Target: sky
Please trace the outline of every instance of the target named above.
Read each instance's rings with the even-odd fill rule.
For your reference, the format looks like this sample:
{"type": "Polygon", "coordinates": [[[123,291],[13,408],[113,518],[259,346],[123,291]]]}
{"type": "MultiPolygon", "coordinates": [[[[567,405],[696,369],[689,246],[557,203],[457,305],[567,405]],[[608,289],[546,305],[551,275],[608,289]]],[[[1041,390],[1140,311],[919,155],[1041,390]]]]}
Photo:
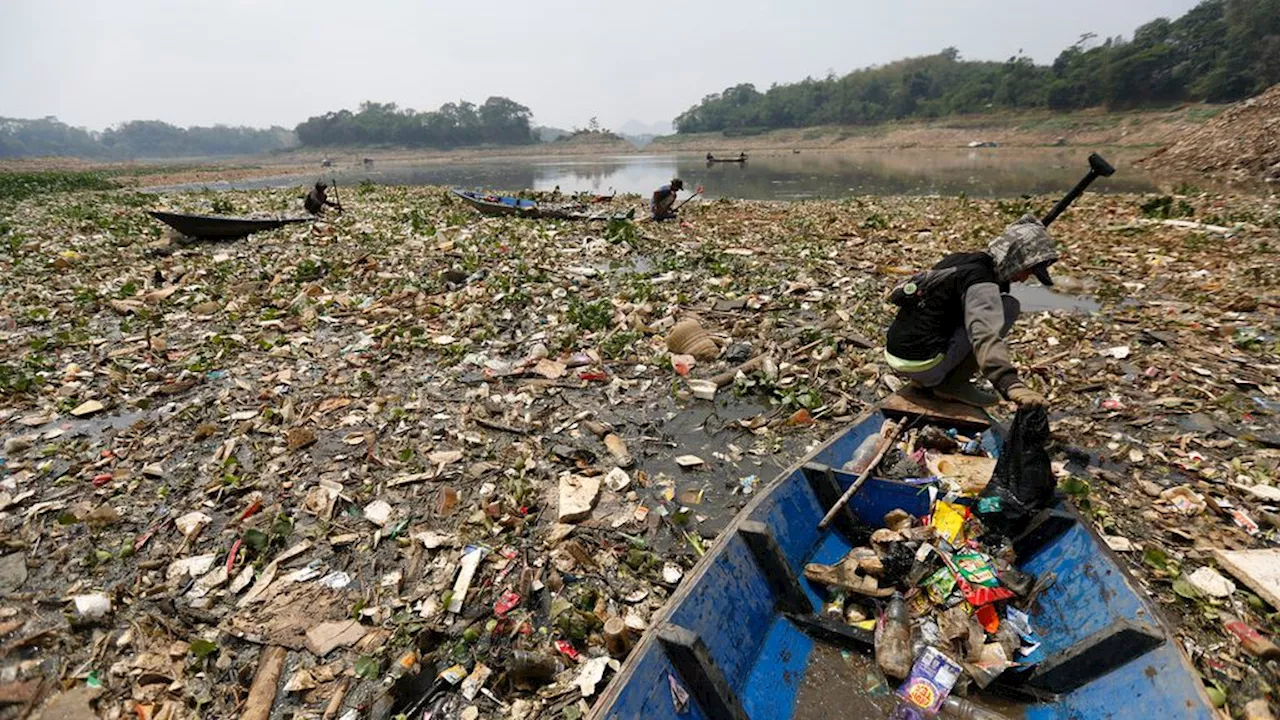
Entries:
{"type": "Polygon", "coordinates": [[[1085,33],[1132,36],[1133,29],[1157,17],[1178,17],[1198,0],[774,0],[696,0],[686,3],[631,3],[565,0],[461,2],[423,0],[0,0],[0,117],[56,117],[70,124],[100,129],[132,119],[162,120],[181,126],[218,124],[292,127],[307,117],[373,100],[426,111],[463,98],[478,104],[491,95],[506,96],[531,108],[536,125],[583,128],[593,116],[607,129],[634,122],[663,125],[707,95],[745,81],[765,90],[770,84],[823,76],[956,46],[964,58],[1002,60],[1020,51],[1044,64],[1085,33]]]}

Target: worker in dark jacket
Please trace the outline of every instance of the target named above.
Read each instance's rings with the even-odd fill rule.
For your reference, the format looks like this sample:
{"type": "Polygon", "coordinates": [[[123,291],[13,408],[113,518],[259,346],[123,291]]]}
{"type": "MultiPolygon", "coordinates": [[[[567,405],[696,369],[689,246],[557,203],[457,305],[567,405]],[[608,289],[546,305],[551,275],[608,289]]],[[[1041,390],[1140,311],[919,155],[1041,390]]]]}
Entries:
{"type": "Polygon", "coordinates": [[[342,210],[341,204],[327,200],[327,185],[322,181],[318,181],[304,199],[304,207],[310,214],[319,216],[325,206],[335,207],[341,214],[342,210]]]}
{"type": "Polygon", "coordinates": [[[1011,282],[1022,282],[1033,276],[1046,286],[1053,285],[1047,268],[1059,258],[1052,239],[1040,221],[1028,214],[1008,227],[981,252],[951,254],[928,271],[919,274],[895,290],[890,299],[901,307],[888,331],[885,356],[892,370],[939,397],[980,407],[994,405],[999,398],[972,385],[971,379],[979,370],[1003,397],[1021,406],[1045,407],[1046,399],[1021,381],[1003,339],[1020,313],[1019,301],[1008,294],[1011,282]]]}
{"type": "Polygon", "coordinates": [[[653,193],[651,205],[652,219],[658,221],[675,218],[676,214],[674,210],[677,194],[684,187],[681,179],[675,178],[668,185],[664,185],[653,193]]]}

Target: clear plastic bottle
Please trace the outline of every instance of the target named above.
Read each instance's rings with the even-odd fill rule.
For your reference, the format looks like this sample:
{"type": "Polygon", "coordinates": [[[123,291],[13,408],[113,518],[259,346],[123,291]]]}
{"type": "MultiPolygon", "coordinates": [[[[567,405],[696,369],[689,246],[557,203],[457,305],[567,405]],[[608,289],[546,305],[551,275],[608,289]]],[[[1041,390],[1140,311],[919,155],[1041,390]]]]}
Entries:
{"type": "Polygon", "coordinates": [[[910,671],[912,663],[912,646],[910,622],[906,603],[901,593],[895,591],[885,612],[879,635],[876,639],[876,661],[886,675],[899,680],[906,678],[910,671]]]}
{"type": "Polygon", "coordinates": [[[956,720],[1010,720],[1009,717],[987,707],[966,699],[954,695],[948,697],[944,702],[939,713],[944,717],[956,720]]]}
{"type": "Polygon", "coordinates": [[[864,471],[875,455],[883,438],[878,432],[865,438],[847,462],[843,465],[842,469],[848,472],[859,474],[864,471]]]}

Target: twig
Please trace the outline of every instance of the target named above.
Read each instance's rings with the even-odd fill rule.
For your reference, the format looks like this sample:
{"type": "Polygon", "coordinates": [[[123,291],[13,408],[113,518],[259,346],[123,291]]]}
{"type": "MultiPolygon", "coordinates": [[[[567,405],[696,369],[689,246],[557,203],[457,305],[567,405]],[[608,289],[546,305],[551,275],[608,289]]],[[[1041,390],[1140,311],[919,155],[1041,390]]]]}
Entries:
{"type": "Polygon", "coordinates": [[[528,433],[528,430],[507,425],[479,417],[471,418],[479,425],[491,429],[519,435],[524,435],[528,433]]]}
{"type": "Polygon", "coordinates": [[[825,529],[840,510],[844,508],[865,481],[872,473],[888,450],[892,448],[908,423],[905,419],[894,427],[892,434],[887,443],[882,446],[848,490],[844,493],[830,509],[819,523],[819,529],[825,529]]]}
{"type": "Polygon", "coordinates": [[[769,355],[759,355],[741,364],[736,367],[716,375],[708,379],[719,387],[723,387],[733,382],[739,372],[748,373],[757,369],[769,355]]]}
{"type": "Polygon", "coordinates": [[[278,685],[287,651],[281,647],[273,646],[264,650],[260,658],[257,670],[240,720],[268,720],[275,700],[278,685]]]}

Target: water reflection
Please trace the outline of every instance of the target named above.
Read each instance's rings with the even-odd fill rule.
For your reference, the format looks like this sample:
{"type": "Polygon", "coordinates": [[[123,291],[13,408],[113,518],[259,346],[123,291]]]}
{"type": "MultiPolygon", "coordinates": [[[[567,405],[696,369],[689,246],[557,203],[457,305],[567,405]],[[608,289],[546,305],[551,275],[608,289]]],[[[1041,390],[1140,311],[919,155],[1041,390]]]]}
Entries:
{"type": "MultiPolygon", "coordinates": [[[[373,168],[355,168],[337,173],[338,181],[347,186],[366,179],[380,184],[443,185],[494,190],[539,189],[606,194],[611,190],[646,195],[675,176],[684,179],[686,187],[705,186],[706,196],[766,200],[787,200],[847,197],[857,195],[958,195],[997,197],[1066,192],[1087,170],[1084,149],[1003,149],[897,150],[830,153],[811,151],[751,155],[747,163],[706,163],[704,155],[639,155],[496,159],[413,165],[380,164],[373,168]]],[[[1148,179],[1125,163],[1133,158],[1122,155],[1110,158],[1119,168],[1117,175],[1093,185],[1091,192],[1144,192],[1156,189],[1148,179]]],[[[207,185],[213,189],[269,187],[304,183],[306,178],[272,178],[207,185]]]]}

